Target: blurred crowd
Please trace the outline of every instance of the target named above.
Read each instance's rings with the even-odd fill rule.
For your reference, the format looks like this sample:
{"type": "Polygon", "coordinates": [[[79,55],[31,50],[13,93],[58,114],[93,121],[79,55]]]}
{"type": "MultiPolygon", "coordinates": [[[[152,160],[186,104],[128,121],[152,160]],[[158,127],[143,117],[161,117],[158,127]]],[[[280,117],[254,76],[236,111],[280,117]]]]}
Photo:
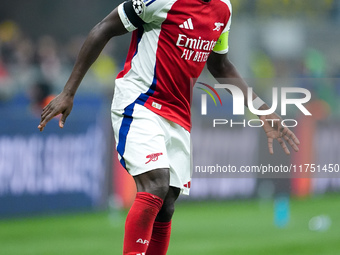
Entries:
{"type": "MultiPolygon", "coordinates": [[[[11,98],[16,94],[22,92],[26,93],[34,101],[42,103],[49,95],[60,92],[66,81],[71,71],[84,38],[80,36],[74,36],[66,43],[60,44],[54,37],[47,35],[42,35],[38,39],[34,40],[24,33],[16,23],[12,21],[0,22],[0,102],[5,101],[11,98]]],[[[102,92],[109,86],[113,86],[113,78],[117,74],[116,62],[112,57],[111,51],[112,49],[110,43],[105,49],[95,64],[91,69],[83,83],[80,90],[86,91],[86,90],[102,92]]]]}
{"type": "MultiPolygon", "coordinates": [[[[261,50],[254,53],[252,57],[252,62],[250,66],[253,77],[254,75],[257,90],[260,94],[269,95],[266,101],[271,103],[271,87],[282,87],[293,86],[307,89],[312,93],[311,105],[314,109],[313,103],[317,102],[318,107],[323,108],[321,111],[325,114],[324,119],[331,118],[340,119],[340,67],[327,68],[327,60],[323,53],[314,48],[306,48],[303,57],[297,61],[287,61],[273,58],[261,50]]],[[[299,111],[291,112],[294,116],[299,111]]]]}
{"type": "MultiPolygon", "coordinates": [[[[32,101],[39,108],[48,102],[48,96],[59,93],[67,80],[80,48],[85,38],[81,36],[73,36],[66,42],[59,43],[55,36],[43,35],[34,39],[24,33],[18,24],[13,21],[9,20],[0,23],[0,102],[8,100],[18,93],[25,92],[32,101]]],[[[321,84],[317,82],[302,82],[294,85],[304,87],[314,92],[317,98],[327,102],[334,115],[340,116],[339,104],[340,92],[340,67],[327,68],[327,58],[323,52],[313,48],[307,48],[298,61],[283,61],[264,50],[260,47],[253,49],[249,68],[250,77],[259,78],[291,77],[302,78],[323,78],[330,77],[329,82],[321,84]]],[[[117,61],[113,52],[114,41],[109,43],[84,80],[79,90],[84,91],[112,93],[114,78],[121,67],[117,67],[117,61]]],[[[266,90],[274,84],[262,82],[258,86],[258,90],[266,90]]],[[[125,60],[118,60],[119,64],[125,60]]]]}

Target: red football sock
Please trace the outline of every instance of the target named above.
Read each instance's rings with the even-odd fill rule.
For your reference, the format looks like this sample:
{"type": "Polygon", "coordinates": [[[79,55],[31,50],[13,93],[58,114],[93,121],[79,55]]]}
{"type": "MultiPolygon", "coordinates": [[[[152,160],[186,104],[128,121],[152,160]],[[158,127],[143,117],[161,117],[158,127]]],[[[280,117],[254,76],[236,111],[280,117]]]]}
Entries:
{"type": "Polygon", "coordinates": [[[125,255],[144,255],[148,247],[151,238],[153,226],[156,217],[163,204],[163,200],[157,196],[151,194],[146,192],[138,192],[135,199],[133,204],[129,212],[126,220],[123,253],[125,255]]]}
{"type": "Polygon", "coordinates": [[[149,246],[147,250],[146,255],[166,255],[168,248],[170,240],[171,230],[171,222],[155,222],[153,228],[153,230],[151,240],[149,246]]]}

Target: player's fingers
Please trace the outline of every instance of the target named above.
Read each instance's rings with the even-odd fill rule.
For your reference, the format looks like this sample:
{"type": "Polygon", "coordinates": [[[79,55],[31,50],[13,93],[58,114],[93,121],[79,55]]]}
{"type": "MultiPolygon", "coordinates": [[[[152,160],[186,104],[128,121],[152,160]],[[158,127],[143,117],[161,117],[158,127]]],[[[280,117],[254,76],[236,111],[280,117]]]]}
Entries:
{"type": "Polygon", "coordinates": [[[294,150],[294,151],[298,152],[299,150],[298,146],[295,144],[295,142],[286,135],[285,134],[284,138],[294,150]]]}
{"type": "Polygon", "coordinates": [[[287,137],[288,135],[292,141],[293,140],[295,144],[299,145],[300,143],[299,139],[298,139],[292,131],[288,129],[287,133],[287,137]]]}
{"type": "Polygon", "coordinates": [[[48,111],[50,107],[48,106],[50,105],[48,105],[44,107],[42,111],[41,116],[45,114],[44,113],[48,111]]]}
{"type": "Polygon", "coordinates": [[[277,127],[278,125],[277,130],[281,136],[282,136],[282,135],[284,131],[285,127],[283,127],[280,121],[278,121],[277,125],[277,127]]]}
{"type": "Polygon", "coordinates": [[[43,114],[41,118],[41,121],[38,127],[41,130],[39,131],[43,131],[44,128],[49,121],[59,114],[59,113],[51,109],[49,110],[44,113],[43,114]]]}
{"type": "Polygon", "coordinates": [[[46,118],[50,112],[49,108],[45,107],[41,115],[41,120],[39,126],[38,124],[38,128],[40,131],[44,131],[43,130],[46,125],[46,122],[47,124],[46,118]]]}
{"type": "Polygon", "coordinates": [[[46,119],[47,116],[51,113],[51,109],[49,108],[45,108],[47,109],[43,111],[41,115],[41,120],[42,122],[45,118],[46,119]]]}
{"type": "Polygon", "coordinates": [[[269,152],[270,154],[274,154],[273,147],[273,138],[272,137],[268,137],[268,146],[269,152]]]}
{"type": "Polygon", "coordinates": [[[293,147],[295,151],[298,151],[298,149],[297,145],[301,144],[300,143],[299,139],[295,136],[295,135],[290,129],[286,128],[284,131],[284,135],[289,137],[291,141],[294,141],[292,142],[296,145],[294,146],[293,147]]]}
{"type": "Polygon", "coordinates": [[[286,136],[291,137],[292,135],[292,138],[296,136],[294,134],[289,128],[285,127],[282,132],[284,136],[285,135],[288,135],[286,136]]]}
{"type": "Polygon", "coordinates": [[[46,105],[43,109],[43,112],[51,109],[52,107],[53,109],[53,104],[52,104],[54,101],[54,99],[46,105]]]}
{"type": "Polygon", "coordinates": [[[277,139],[284,151],[288,156],[290,153],[290,152],[287,146],[282,138],[279,138],[277,139]]]}
{"type": "Polygon", "coordinates": [[[38,124],[38,129],[41,131],[43,131],[45,126],[46,126],[46,122],[45,121],[41,121],[39,125],[38,124]]]}
{"type": "Polygon", "coordinates": [[[43,119],[42,120],[40,123],[38,127],[40,130],[40,131],[44,131],[43,130],[46,125],[54,116],[51,114],[48,115],[43,119]]]}

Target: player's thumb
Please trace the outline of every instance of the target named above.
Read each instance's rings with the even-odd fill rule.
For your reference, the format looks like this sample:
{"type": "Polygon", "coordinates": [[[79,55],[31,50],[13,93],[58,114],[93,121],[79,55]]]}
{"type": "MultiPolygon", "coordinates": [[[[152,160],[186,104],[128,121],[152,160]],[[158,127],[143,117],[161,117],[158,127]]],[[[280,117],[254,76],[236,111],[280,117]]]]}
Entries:
{"type": "Polygon", "coordinates": [[[69,112],[66,112],[62,113],[62,115],[59,121],[59,127],[62,128],[63,128],[67,118],[69,114],[69,112]]]}

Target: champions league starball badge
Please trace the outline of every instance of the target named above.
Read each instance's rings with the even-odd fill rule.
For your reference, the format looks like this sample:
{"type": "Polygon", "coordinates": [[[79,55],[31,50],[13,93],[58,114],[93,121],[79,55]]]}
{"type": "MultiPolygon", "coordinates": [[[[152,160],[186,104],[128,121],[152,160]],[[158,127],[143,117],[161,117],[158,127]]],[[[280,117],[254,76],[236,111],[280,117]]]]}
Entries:
{"type": "Polygon", "coordinates": [[[133,6],[134,9],[137,15],[141,15],[143,13],[145,5],[143,1],[144,0],[132,0],[133,6]]]}

